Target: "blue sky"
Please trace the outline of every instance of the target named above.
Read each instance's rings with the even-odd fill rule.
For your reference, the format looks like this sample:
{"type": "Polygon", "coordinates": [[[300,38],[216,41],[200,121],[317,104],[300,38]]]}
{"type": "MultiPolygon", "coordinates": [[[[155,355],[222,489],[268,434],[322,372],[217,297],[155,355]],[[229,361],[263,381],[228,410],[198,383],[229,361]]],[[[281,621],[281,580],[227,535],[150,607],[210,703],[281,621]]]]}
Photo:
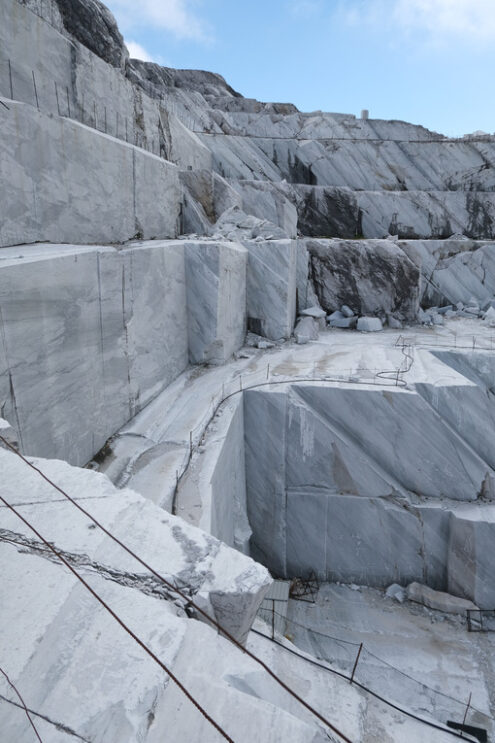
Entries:
{"type": "Polygon", "coordinates": [[[359,114],[362,108],[369,108],[371,117],[407,120],[453,136],[479,130],[495,133],[495,0],[248,0],[106,0],[116,18],[133,55],[173,67],[206,69],[222,74],[232,86],[245,96],[267,101],[294,102],[302,111],[321,110],[359,114]]]}

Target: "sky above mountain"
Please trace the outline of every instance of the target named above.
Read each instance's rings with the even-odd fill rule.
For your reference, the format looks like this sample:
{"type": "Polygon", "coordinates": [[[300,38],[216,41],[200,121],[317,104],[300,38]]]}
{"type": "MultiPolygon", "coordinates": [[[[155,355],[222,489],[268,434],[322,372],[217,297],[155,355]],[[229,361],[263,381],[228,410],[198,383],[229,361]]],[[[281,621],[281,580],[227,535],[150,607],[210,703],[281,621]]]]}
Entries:
{"type": "Polygon", "coordinates": [[[107,0],[107,4],[116,17],[132,55],[172,67],[210,70],[222,74],[233,87],[245,96],[267,101],[293,102],[304,111],[319,110],[359,114],[362,108],[369,109],[371,118],[403,119],[455,137],[476,130],[495,133],[495,103],[493,77],[495,57],[495,0],[248,0],[107,0]]]}

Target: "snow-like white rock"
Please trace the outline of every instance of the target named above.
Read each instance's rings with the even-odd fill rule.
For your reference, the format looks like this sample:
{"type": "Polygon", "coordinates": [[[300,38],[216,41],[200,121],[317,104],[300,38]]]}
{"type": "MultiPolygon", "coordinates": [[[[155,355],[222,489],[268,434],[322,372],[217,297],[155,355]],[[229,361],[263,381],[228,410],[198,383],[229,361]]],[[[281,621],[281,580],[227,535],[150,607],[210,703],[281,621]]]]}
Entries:
{"type": "Polygon", "coordinates": [[[296,311],[296,240],[267,240],[259,241],[249,240],[242,242],[248,251],[247,288],[247,306],[248,328],[254,332],[273,340],[291,337],[294,326],[296,311]]]}
{"type": "Polygon", "coordinates": [[[224,363],[243,345],[246,329],[246,287],[248,252],[242,245],[234,243],[216,242],[186,241],[185,245],[186,289],[188,321],[189,356],[191,363],[224,363]]]}
{"type": "Polygon", "coordinates": [[[308,316],[306,317],[301,317],[298,321],[294,330],[294,335],[297,344],[301,345],[318,339],[319,329],[318,321],[314,317],[308,316]]]}
{"type": "Polygon", "coordinates": [[[471,601],[443,592],[434,590],[429,587],[417,582],[413,582],[407,586],[406,593],[409,600],[423,605],[429,608],[446,613],[465,614],[467,610],[476,610],[478,607],[471,601]]]}
{"type": "Polygon", "coordinates": [[[358,319],[357,324],[357,329],[362,332],[375,332],[383,330],[383,326],[381,320],[376,317],[369,317],[363,316],[358,319]]]}
{"type": "Polygon", "coordinates": [[[110,436],[186,368],[188,361],[187,310],[183,243],[136,243],[121,250],[110,247],[59,245],[36,245],[2,249],[0,253],[0,303],[2,307],[3,331],[0,340],[0,397],[5,415],[17,429],[23,452],[44,456],[57,456],[76,464],[85,464],[105,443],[110,436]]]}

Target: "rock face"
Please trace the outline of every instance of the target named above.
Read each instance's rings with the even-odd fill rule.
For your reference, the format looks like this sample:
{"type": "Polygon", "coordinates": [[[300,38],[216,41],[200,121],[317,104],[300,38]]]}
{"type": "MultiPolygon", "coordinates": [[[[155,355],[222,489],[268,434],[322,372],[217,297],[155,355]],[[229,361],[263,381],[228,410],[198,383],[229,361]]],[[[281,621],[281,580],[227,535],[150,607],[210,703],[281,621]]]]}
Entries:
{"type": "Polygon", "coordinates": [[[294,326],[296,311],[296,240],[247,240],[243,242],[248,251],[247,304],[248,330],[274,340],[286,339],[291,336],[294,326]]]}
{"type": "Polygon", "coordinates": [[[66,118],[49,116],[28,105],[10,102],[8,110],[0,105],[0,125],[2,132],[0,143],[0,199],[3,205],[0,227],[0,247],[33,242],[75,243],[122,242],[135,238],[172,238],[177,235],[180,197],[178,172],[176,166],[139,148],[127,144],[66,118]]]}
{"type": "Polygon", "coordinates": [[[242,245],[234,243],[202,242],[189,242],[185,242],[186,294],[188,313],[188,326],[189,356],[191,363],[206,363],[223,364],[243,345],[246,331],[246,277],[248,258],[248,252],[242,245]]]}
{"type": "MultiPolygon", "coordinates": [[[[466,381],[456,392],[459,414],[455,426],[451,416],[441,417],[445,408],[439,388],[438,402],[414,392],[392,387],[386,390],[320,386],[299,384],[284,391],[249,391],[245,393],[246,474],[248,514],[252,531],[252,555],[269,565],[276,576],[291,577],[316,570],[322,579],[381,586],[416,581],[469,599],[486,608],[495,599],[495,584],[488,576],[483,539],[492,539],[493,504],[495,477],[493,458],[487,448],[478,449],[487,459],[475,453],[475,434],[466,429],[462,421],[468,410],[474,415],[473,395],[485,400],[482,383],[479,389],[466,381]]],[[[493,424],[493,402],[479,408],[480,429],[493,424]]]]}
{"type": "Polygon", "coordinates": [[[328,313],[337,310],[343,305],[347,305],[357,315],[378,315],[384,318],[388,313],[402,320],[412,320],[416,318],[419,305],[419,293],[420,271],[396,244],[388,240],[374,241],[307,240],[303,242],[309,254],[310,265],[309,270],[320,304],[328,313]]]}
{"type": "Polygon", "coordinates": [[[76,464],[84,465],[111,435],[178,375],[188,364],[188,343],[184,245],[173,243],[136,245],[121,251],[108,247],[49,246],[44,245],[2,250],[0,258],[0,301],[3,329],[0,345],[0,391],[4,413],[17,427],[23,451],[46,456],[58,456],[76,464]]]}
{"type": "Polygon", "coordinates": [[[59,8],[66,32],[77,40],[106,62],[115,67],[124,68],[129,55],[114,17],[105,5],[98,0],[56,0],[59,8]]]}

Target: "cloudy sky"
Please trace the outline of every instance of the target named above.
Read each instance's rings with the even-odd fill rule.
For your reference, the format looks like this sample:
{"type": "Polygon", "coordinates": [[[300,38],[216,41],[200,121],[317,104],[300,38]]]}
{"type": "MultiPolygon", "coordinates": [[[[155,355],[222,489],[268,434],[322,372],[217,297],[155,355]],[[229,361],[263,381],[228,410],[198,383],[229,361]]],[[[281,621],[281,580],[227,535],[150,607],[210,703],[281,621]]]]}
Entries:
{"type": "Polygon", "coordinates": [[[104,0],[116,17],[133,56],[153,60],[172,67],[208,69],[222,74],[232,86],[244,95],[262,100],[292,102],[302,110],[322,110],[360,114],[361,108],[369,108],[371,117],[408,120],[449,135],[460,135],[477,130],[495,132],[494,64],[495,60],[495,0],[247,0],[104,0]]]}

